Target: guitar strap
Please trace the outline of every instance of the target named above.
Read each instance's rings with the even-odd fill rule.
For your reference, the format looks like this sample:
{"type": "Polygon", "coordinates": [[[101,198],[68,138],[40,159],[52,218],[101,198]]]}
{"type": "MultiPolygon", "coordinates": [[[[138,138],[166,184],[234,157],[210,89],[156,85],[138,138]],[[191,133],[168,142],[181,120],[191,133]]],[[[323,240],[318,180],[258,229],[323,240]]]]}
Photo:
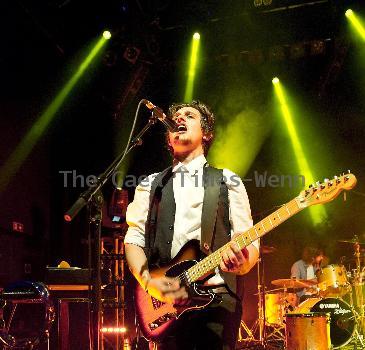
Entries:
{"type": "Polygon", "coordinates": [[[153,247],[154,247],[156,235],[156,230],[158,211],[159,207],[158,203],[160,202],[161,198],[162,190],[172,175],[172,165],[158,174],[152,183],[150,193],[150,202],[148,216],[146,223],[147,226],[145,231],[147,234],[145,238],[145,253],[148,261],[151,256],[153,247]]]}
{"type": "Polygon", "coordinates": [[[204,196],[203,203],[202,213],[201,232],[201,249],[204,253],[208,255],[212,252],[214,241],[214,235],[217,216],[219,197],[220,193],[221,185],[223,181],[223,170],[208,166],[203,169],[204,196]]]}

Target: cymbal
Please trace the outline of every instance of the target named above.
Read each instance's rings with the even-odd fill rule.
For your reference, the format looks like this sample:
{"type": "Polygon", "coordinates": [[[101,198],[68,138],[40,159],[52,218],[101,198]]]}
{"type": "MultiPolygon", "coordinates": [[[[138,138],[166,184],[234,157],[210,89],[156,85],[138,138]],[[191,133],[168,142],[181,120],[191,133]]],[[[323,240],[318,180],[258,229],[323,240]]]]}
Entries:
{"type": "MultiPolygon", "coordinates": [[[[277,294],[275,293],[281,294],[285,294],[293,293],[295,292],[293,288],[289,288],[279,287],[280,288],[269,289],[271,290],[267,289],[267,291],[265,288],[265,294],[277,294]]],[[[259,292],[256,293],[252,295],[259,295],[259,292]]]]}
{"type": "MultiPolygon", "coordinates": [[[[358,257],[353,256],[349,257],[346,257],[344,256],[342,261],[345,263],[354,262],[356,262],[357,258],[358,257]]],[[[359,259],[362,260],[365,258],[365,253],[363,252],[361,252],[359,256],[359,259]]]]}
{"type": "Polygon", "coordinates": [[[262,254],[269,254],[274,252],[278,249],[275,247],[271,246],[261,245],[260,248],[262,254]]]}
{"type": "Polygon", "coordinates": [[[338,240],[338,242],[344,243],[359,244],[365,244],[365,242],[360,242],[358,237],[356,236],[351,239],[338,240]]]}
{"type": "Polygon", "coordinates": [[[285,288],[294,288],[292,289],[301,288],[308,288],[318,283],[317,282],[317,281],[312,280],[294,279],[276,279],[278,280],[273,280],[271,283],[274,285],[279,286],[285,288]]]}

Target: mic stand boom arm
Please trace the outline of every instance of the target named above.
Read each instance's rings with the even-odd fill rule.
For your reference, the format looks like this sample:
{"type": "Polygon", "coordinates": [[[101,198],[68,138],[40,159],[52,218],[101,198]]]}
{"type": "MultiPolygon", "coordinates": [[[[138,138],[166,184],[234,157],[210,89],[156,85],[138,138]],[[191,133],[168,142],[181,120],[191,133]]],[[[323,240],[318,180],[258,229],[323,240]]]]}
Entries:
{"type": "MultiPolygon", "coordinates": [[[[88,217],[90,231],[93,232],[94,242],[94,273],[92,287],[92,327],[91,331],[92,337],[92,350],[98,350],[102,348],[100,333],[101,315],[101,279],[100,272],[101,268],[100,257],[101,226],[102,218],[103,196],[101,194],[101,188],[109,179],[116,170],[122,163],[125,157],[131,150],[137,146],[142,145],[142,137],[153,124],[159,119],[152,113],[147,123],[141,131],[137,134],[126,148],[124,152],[120,154],[102,174],[98,176],[96,181],[87,190],[82,193],[69,210],[65,213],[64,218],[67,222],[71,222],[81,209],[88,204],[88,217]]],[[[89,258],[93,254],[89,251],[89,258]]],[[[91,238],[89,234],[89,240],[91,238]]],[[[91,246],[89,241],[89,247],[91,246]]]]}
{"type": "Polygon", "coordinates": [[[119,155],[115,159],[111,164],[102,174],[98,176],[95,183],[82,193],[69,210],[64,214],[64,219],[69,222],[73,220],[73,219],[78,213],[91,199],[102,187],[105,184],[115,171],[122,163],[125,157],[133,148],[137,146],[142,145],[142,140],[141,138],[145,133],[152,125],[156,123],[157,118],[152,114],[148,122],[135,138],[131,142],[129,148],[119,155]]]}

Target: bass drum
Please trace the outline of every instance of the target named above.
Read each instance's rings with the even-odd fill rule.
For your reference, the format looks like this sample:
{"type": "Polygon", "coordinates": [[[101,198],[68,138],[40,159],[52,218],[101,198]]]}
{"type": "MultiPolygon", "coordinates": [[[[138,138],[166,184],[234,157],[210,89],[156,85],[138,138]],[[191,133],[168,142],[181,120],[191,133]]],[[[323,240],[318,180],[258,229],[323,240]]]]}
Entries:
{"type": "Polygon", "coordinates": [[[329,323],[330,315],[327,313],[309,313],[303,314],[294,313],[290,314],[286,314],[285,323],[285,328],[286,350],[306,350],[310,349],[321,350],[328,350],[331,348],[330,339],[330,330],[329,323]]]}
{"type": "Polygon", "coordinates": [[[341,299],[337,298],[309,298],[301,303],[295,311],[295,313],[306,313],[311,312],[330,313],[330,337],[331,343],[334,349],[339,348],[347,344],[351,341],[356,326],[355,317],[350,305],[341,299]]]}

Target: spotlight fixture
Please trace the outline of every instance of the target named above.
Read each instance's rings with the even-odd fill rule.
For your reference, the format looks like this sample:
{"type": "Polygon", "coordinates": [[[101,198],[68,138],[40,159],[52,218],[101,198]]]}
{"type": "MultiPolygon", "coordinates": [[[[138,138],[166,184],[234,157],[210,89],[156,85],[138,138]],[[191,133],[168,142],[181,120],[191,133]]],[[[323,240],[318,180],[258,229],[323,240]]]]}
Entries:
{"type": "Polygon", "coordinates": [[[134,46],[128,46],[125,50],[123,56],[126,60],[133,64],[135,64],[138,59],[139,56],[141,51],[140,49],[134,46]]]}
{"type": "Polygon", "coordinates": [[[306,51],[305,44],[303,43],[296,43],[290,47],[290,58],[295,59],[301,58],[305,56],[306,56],[306,51]]]}
{"type": "Polygon", "coordinates": [[[348,11],[347,9],[345,13],[346,17],[351,17],[349,16],[353,15],[353,13],[352,9],[348,9],[348,11]]]}
{"type": "Polygon", "coordinates": [[[103,33],[103,35],[104,39],[109,40],[111,37],[111,32],[107,30],[106,29],[103,33]]]}
{"type": "Polygon", "coordinates": [[[284,60],[286,55],[285,52],[285,48],[281,46],[277,45],[275,46],[273,46],[269,51],[269,56],[271,60],[276,61],[280,61],[284,60]]]}
{"type": "Polygon", "coordinates": [[[310,43],[310,54],[313,56],[320,55],[324,53],[325,51],[325,45],[324,41],[320,40],[315,40],[310,43]]]}

